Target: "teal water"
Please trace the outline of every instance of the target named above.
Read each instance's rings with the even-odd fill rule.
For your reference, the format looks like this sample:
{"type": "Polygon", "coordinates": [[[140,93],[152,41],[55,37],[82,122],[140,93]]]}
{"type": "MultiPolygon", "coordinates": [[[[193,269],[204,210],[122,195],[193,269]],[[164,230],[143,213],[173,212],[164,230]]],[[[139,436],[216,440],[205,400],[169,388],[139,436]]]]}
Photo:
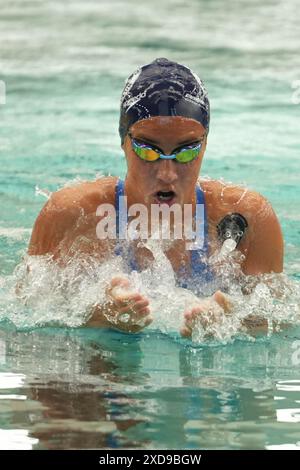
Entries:
{"type": "Polygon", "coordinates": [[[299,291],[300,269],[299,162],[300,104],[295,105],[293,83],[300,78],[300,59],[299,6],[296,0],[239,1],[201,0],[173,1],[172,5],[154,0],[150,3],[134,0],[102,2],[76,0],[61,2],[41,0],[0,0],[0,79],[6,83],[6,105],[0,105],[0,315],[2,321],[0,333],[0,448],[223,448],[227,449],[300,447],[300,332],[298,327],[258,340],[240,339],[224,344],[192,345],[175,335],[150,330],[135,336],[106,331],[60,328],[15,329],[12,313],[15,307],[3,289],[25,251],[34,221],[45,200],[35,189],[53,191],[77,178],[92,179],[97,175],[125,174],[125,162],[121,152],[118,134],[119,98],[126,78],[137,66],[163,56],[187,64],[203,78],[211,98],[212,116],[209,142],[202,174],[243,184],[264,194],[272,203],[280,219],[285,239],[285,271],[299,291]]]}

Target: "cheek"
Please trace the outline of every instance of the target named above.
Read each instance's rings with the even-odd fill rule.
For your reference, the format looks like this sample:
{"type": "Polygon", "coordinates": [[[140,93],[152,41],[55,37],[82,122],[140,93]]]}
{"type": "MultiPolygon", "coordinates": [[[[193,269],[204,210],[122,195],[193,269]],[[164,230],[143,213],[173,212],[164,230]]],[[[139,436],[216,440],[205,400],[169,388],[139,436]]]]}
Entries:
{"type": "Polygon", "coordinates": [[[202,155],[191,164],[191,169],[190,174],[193,181],[197,181],[201,167],[203,158],[203,155],[202,155]]]}
{"type": "Polygon", "coordinates": [[[197,181],[198,176],[201,164],[201,162],[197,160],[191,163],[184,164],[178,165],[178,172],[177,170],[178,175],[182,182],[182,184],[187,186],[197,181]]]}
{"type": "Polygon", "coordinates": [[[127,159],[128,171],[129,171],[131,175],[135,175],[136,177],[140,179],[153,178],[153,176],[155,172],[155,164],[152,164],[148,162],[146,162],[142,160],[134,154],[130,154],[127,159]]]}

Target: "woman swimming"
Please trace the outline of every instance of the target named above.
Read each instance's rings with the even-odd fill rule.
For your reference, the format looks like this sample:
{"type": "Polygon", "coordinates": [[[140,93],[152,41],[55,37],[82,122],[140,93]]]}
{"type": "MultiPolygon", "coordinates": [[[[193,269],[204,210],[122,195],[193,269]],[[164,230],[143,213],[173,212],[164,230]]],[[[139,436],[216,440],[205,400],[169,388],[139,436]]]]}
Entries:
{"type": "MultiPolygon", "coordinates": [[[[125,244],[120,238],[120,219],[124,217],[124,206],[119,204],[126,199],[126,218],[137,204],[145,209],[146,219],[146,233],[151,225],[152,207],[172,209],[190,207],[194,222],[197,214],[197,207],[202,207],[198,229],[201,243],[192,249],[187,247],[187,236],[172,238],[164,251],[175,273],[178,285],[201,293],[201,287],[215,276],[206,261],[220,248],[219,226],[222,220],[231,214],[239,214],[247,223],[247,228],[238,246],[238,250],[243,254],[242,271],[248,275],[283,271],[283,241],[279,222],[269,202],[258,193],[236,186],[223,187],[220,181],[198,179],[207,143],[210,113],[208,97],[202,82],[189,68],[161,57],[139,68],[127,80],[121,99],[120,126],[121,145],[127,161],[127,174],[124,182],[116,177],[107,177],[62,189],[54,193],[42,209],[35,223],[28,250],[29,255],[51,254],[53,259],[62,264],[69,258],[79,254],[96,256],[100,262],[116,254],[122,256],[128,270],[142,270],[152,265],[153,259],[151,251],[135,240],[125,244]],[[116,236],[106,237],[99,236],[99,221],[103,220],[105,209],[110,206],[115,209],[116,221],[111,232],[116,236]]],[[[149,300],[132,287],[125,276],[112,278],[106,290],[106,301],[92,310],[87,321],[88,326],[111,327],[131,332],[138,331],[151,323],[152,318],[149,300]]],[[[226,294],[218,290],[210,296],[200,299],[197,306],[183,312],[182,323],[179,327],[182,335],[188,338],[199,321],[206,326],[208,315],[212,322],[231,312],[231,302],[226,294]]],[[[170,225],[175,230],[174,215],[170,225]]]]}

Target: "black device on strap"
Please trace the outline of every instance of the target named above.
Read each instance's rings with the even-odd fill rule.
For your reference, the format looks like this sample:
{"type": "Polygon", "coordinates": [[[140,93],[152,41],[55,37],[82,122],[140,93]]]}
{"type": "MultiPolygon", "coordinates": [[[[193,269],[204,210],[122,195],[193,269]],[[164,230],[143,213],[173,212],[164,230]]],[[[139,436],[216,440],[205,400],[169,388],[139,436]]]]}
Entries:
{"type": "Polygon", "coordinates": [[[223,242],[227,239],[231,238],[237,243],[237,247],[243,237],[248,226],[247,220],[241,214],[237,213],[232,213],[227,215],[218,223],[217,227],[217,231],[219,239],[223,242]]]}

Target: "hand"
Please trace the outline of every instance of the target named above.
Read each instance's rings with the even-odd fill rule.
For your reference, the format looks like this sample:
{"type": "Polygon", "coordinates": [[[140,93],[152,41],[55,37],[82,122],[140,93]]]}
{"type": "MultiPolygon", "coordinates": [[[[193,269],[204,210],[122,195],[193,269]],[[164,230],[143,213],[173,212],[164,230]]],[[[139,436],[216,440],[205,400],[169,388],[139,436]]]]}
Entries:
{"type": "Polygon", "coordinates": [[[228,297],[220,291],[217,291],[213,296],[202,300],[199,299],[199,303],[190,309],[185,311],[184,316],[184,324],[180,331],[181,335],[184,337],[191,337],[194,329],[200,326],[206,330],[207,329],[217,323],[221,323],[224,317],[230,313],[233,307],[233,306],[228,297]]]}
{"type": "Polygon", "coordinates": [[[139,331],[150,324],[154,320],[150,315],[149,300],[137,291],[133,290],[128,279],[121,277],[114,277],[106,290],[107,301],[106,306],[106,311],[105,315],[108,321],[119,329],[129,332],[135,332],[139,331]]]}

